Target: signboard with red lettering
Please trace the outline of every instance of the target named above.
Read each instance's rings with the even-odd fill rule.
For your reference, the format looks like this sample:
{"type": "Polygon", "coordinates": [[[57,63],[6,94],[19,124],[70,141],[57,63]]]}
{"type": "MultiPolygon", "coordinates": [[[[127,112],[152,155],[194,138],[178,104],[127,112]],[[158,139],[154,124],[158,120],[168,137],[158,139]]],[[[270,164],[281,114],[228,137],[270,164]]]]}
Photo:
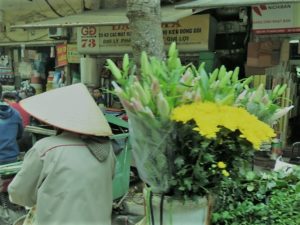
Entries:
{"type": "Polygon", "coordinates": [[[56,67],[64,66],[68,64],[67,57],[67,45],[65,44],[61,44],[56,46],[57,63],[56,67]]]}
{"type": "MultiPolygon", "coordinates": [[[[212,50],[215,36],[215,20],[208,14],[203,15],[195,15],[183,18],[177,22],[169,23],[163,23],[162,26],[163,36],[166,48],[171,43],[175,41],[180,51],[194,52],[202,50],[212,50]]],[[[93,26],[77,28],[77,36],[78,52],[82,54],[117,53],[131,52],[131,32],[128,24],[122,24],[118,25],[93,26]]]]}
{"type": "Polygon", "coordinates": [[[252,6],[252,10],[253,30],[255,34],[290,33],[296,33],[300,32],[300,15],[299,17],[300,4],[286,3],[280,3],[278,4],[265,4],[252,6]]]}

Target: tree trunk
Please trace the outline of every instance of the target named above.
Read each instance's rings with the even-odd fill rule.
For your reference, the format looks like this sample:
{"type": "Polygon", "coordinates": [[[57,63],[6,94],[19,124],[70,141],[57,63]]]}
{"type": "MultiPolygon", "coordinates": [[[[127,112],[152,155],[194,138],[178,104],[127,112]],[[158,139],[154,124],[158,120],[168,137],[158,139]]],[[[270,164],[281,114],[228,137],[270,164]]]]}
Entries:
{"type": "Polygon", "coordinates": [[[127,16],[129,20],[129,26],[131,30],[131,44],[133,53],[134,60],[139,69],[140,61],[140,56],[142,51],[146,51],[149,56],[154,56],[163,59],[165,58],[163,36],[161,26],[161,13],[160,0],[127,0],[127,16]]]}

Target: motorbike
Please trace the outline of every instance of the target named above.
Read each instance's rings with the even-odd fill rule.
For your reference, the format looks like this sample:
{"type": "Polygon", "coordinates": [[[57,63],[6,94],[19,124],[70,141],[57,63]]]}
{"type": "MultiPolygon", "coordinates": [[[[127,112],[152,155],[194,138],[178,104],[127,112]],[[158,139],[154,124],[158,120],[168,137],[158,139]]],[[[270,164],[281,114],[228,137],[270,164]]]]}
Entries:
{"type": "Polygon", "coordinates": [[[24,207],[11,203],[9,199],[9,195],[7,189],[9,184],[20,169],[21,169],[22,161],[17,161],[19,162],[10,163],[3,165],[0,166],[0,224],[3,225],[13,225],[16,220],[27,213],[27,211],[24,207]]]}

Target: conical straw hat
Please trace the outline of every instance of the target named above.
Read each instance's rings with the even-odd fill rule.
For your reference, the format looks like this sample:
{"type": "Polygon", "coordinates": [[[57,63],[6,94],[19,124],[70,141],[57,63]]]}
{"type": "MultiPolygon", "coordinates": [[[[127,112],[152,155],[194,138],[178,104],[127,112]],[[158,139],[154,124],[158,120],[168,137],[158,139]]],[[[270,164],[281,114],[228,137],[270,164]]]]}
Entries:
{"type": "Polygon", "coordinates": [[[81,82],[70,86],[63,87],[49,91],[30,97],[20,101],[20,105],[32,116],[41,121],[61,129],[77,133],[98,136],[108,136],[112,135],[111,129],[103,114],[86,88],[81,82]]]}

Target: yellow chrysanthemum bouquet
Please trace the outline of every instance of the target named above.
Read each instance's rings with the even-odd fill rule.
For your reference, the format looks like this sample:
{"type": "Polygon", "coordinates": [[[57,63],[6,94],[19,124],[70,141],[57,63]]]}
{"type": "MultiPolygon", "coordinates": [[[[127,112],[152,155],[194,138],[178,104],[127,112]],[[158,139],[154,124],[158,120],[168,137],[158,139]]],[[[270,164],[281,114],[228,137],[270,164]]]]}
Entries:
{"type": "MultiPolygon", "coordinates": [[[[182,65],[174,42],[169,49],[167,59],[163,61],[154,57],[148,57],[144,51],[141,56],[141,67],[138,71],[130,61],[128,55],[124,55],[122,69],[118,68],[112,60],[107,59],[107,68],[111,71],[115,78],[113,82],[114,92],[120,99],[129,117],[129,126],[130,138],[134,159],[141,179],[150,186],[153,192],[157,192],[188,197],[195,195],[205,195],[217,188],[222,180],[229,176],[234,177],[238,171],[246,162],[250,162],[254,149],[258,149],[262,143],[270,141],[275,134],[272,128],[265,122],[271,120],[272,116],[282,110],[276,103],[276,98],[280,96],[277,89],[276,95],[270,91],[250,89],[248,85],[252,82],[252,77],[242,80],[238,80],[239,68],[228,72],[223,65],[209,74],[206,73],[204,63],[197,68],[192,64],[182,65]],[[255,99],[259,98],[262,94],[266,101],[258,106],[257,110],[252,111],[248,110],[255,99]],[[256,112],[263,113],[265,121],[254,113],[256,112]]],[[[283,92],[284,86],[279,91],[283,92]]]]}

